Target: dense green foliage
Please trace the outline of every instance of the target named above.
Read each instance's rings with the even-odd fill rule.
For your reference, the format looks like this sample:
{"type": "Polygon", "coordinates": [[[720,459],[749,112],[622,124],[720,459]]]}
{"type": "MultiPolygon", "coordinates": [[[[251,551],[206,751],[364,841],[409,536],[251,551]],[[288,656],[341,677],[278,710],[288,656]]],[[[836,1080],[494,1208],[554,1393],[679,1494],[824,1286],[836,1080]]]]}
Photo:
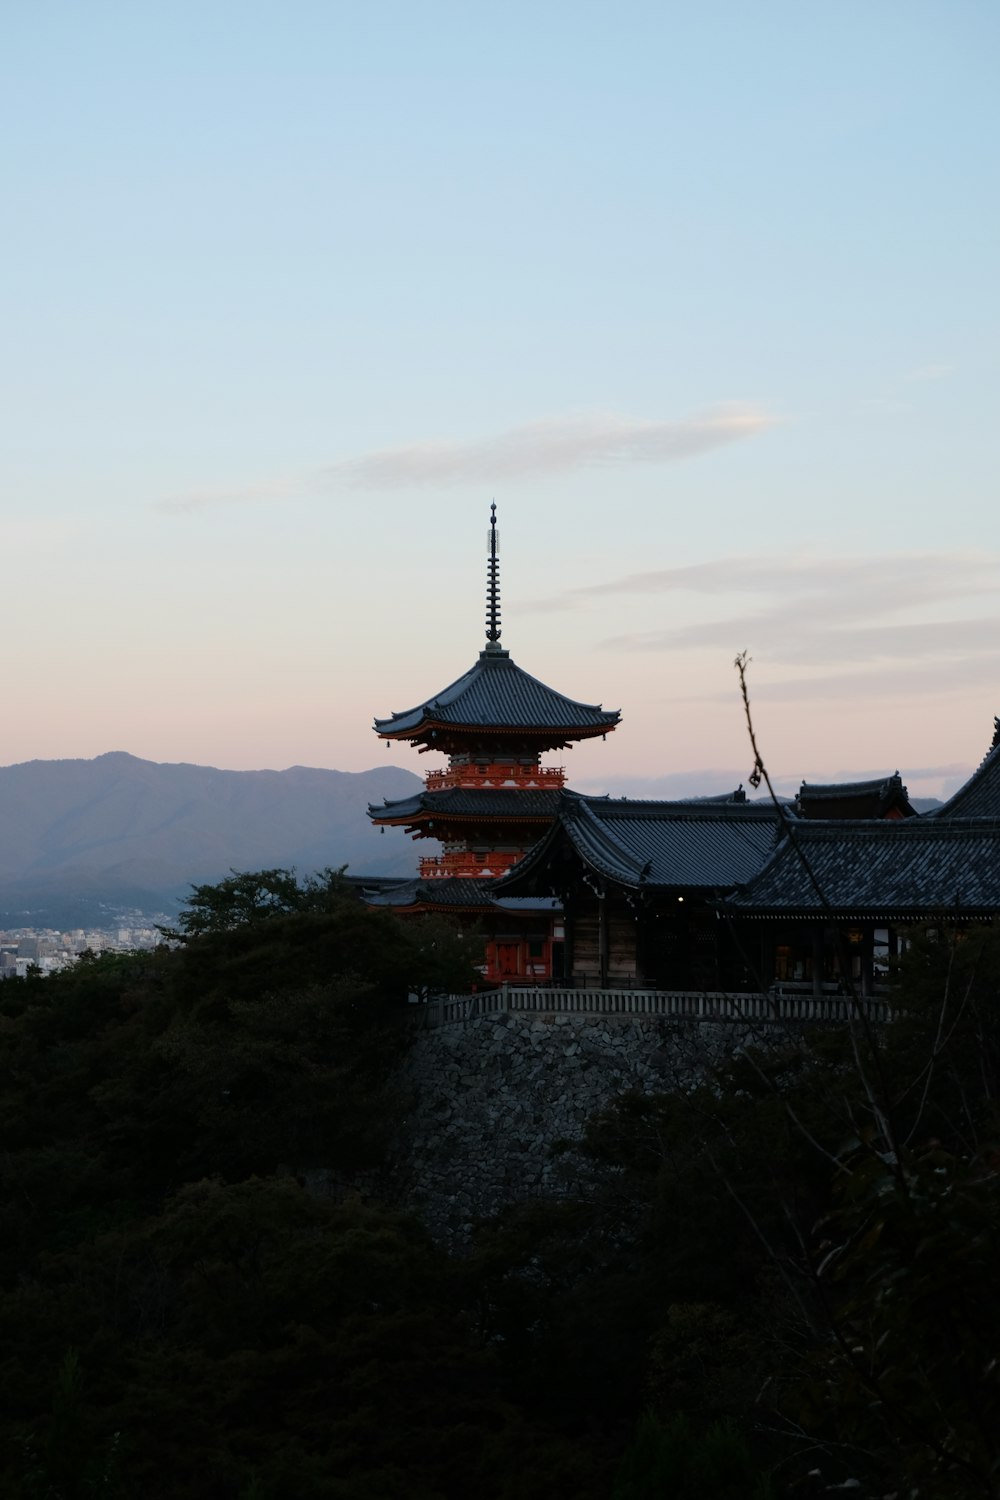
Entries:
{"type": "Polygon", "coordinates": [[[327,868],[313,875],[299,877],[293,869],[271,868],[254,872],[231,871],[230,875],[218,883],[193,886],[179,917],[177,932],[168,935],[187,938],[259,924],[275,916],[309,912],[326,912],[348,893],[342,871],[327,868]]]}
{"type": "MultiPolygon", "coordinates": [[[[821,1494],[839,1486],[861,1496],[910,1495],[945,1500],[1000,1495],[1000,1290],[1000,1200],[997,1086],[1000,1075],[1000,934],[985,930],[953,940],[916,944],[897,978],[898,1015],[878,1036],[861,1024],[821,1033],[802,1043],[739,1056],[695,1092],[658,1097],[626,1096],[590,1123],[587,1154],[594,1171],[585,1200],[546,1241],[522,1226],[534,1265],[553,1277],[549,1311],[536,1322],[582,1373],[589,1357],[580,1332],[597,1326],[611,1386],[634,1402],[646,1401],[655,1420],[639,1433],[650,1465],[677,1469],[677,1414],[685,1412],[704,1441],[736,1424],[777,1494],[821,1494]],[[575,1304],[568,1331],[556,1327],[551,1308],[575,1304]],[[563,1292],[555,1279],[569,1267],[573,1283],[563,1292]]],[[[750,1495],[765,1479],[752,1467],[732,1492],[750,1495]]],[[[686,1494],[683,1474],[652,1493],[686,1494]]],[[[621,1494],[646,1493],[621,1471],[621,1494]]]]}
{"type": "Polygon", "coordinates": [[[406,993],[461,983],[468,944],[434,923],[399,924],[354,902],[333,877],[303,887],[279,870],[197,890],[175,950],[90,960],[64,975],[0,984],[0,1373],[0,1492],[16,1497],[186,1497],[483,1500],[768,1500],[830,1492],[953,1500],[1000,1494],[997,1085],[1000,1060],[1000,944],[992,933],[915,948],[899,981],[904,1013],[877,1038],[856,1027],[737,1057],[694,1093],[620,1099],[591,1122],[572,1200],[513,1208],[450,1256],[392,1203],[391,1144],[407,1107],[392,1079],[407,1036],[406,993]]]}

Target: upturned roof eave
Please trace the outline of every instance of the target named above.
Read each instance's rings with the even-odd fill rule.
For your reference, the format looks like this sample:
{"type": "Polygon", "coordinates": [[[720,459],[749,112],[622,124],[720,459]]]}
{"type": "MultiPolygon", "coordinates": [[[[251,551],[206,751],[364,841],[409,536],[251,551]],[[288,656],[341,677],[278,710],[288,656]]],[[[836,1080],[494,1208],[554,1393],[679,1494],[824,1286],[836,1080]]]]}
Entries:
{"type": "MultiPolygon", "coordinates": [[[[942,805],[933,809],[925,816],[939,822],[961,821],[963,817],[961,810],[962,805],[970,800],[979,790],[983,782],[996,775],[1000,775],[1000,743],[993,745],[963,785],[942,805]],[[954,814],[956,805],[959,809],[957,819],[954,814]]],[[[995,815],[988,814],[987,818],[995,815]]]]}
{"type": "MultiPolygon", "coordinates": [[[[418,878],[405,884],[405,900],[393,903],[391,890],[380,900],[370,903],[404,916],[424,912],[438,912],[447,914],[494,915],[509,915],[526,909],[523,904],[505,905],[505,898],[495,889],[500,881],[490,878],[466,878],[423,881],[418,878]],[[472,895],[467,889],[462,891],[458,899],[448,899],[456,884],[480,888],[472,895]]],[[[544,902],[537,907],[538,911],[549,912],[554,908],[551,898],[545,898],[544,902]]]]}
{"type": "MultiPolygon", "coordinates": [[[[717,870],[703,880],[681,879],[656,880],[653,876],[653,859],[632,853],[605,824],[608,816],[647,819],[652,811],[668,807],[682,822],[702,820],[710,812],[731,821],[726,805],[648,802],[638,804],[605,797],[589,797],[564,789],[560,796],[560,807],[552,828],[502,881],[513,890],[535,879],[548,862],[560,839],[564,838],[575,859],[596,878],[629,894],[659,894],[696,893],[709,897],[723,890],[732,891],[740,884],[735,878],[721,879],[717,870]]],[[[746,821],[752,825],[775,822],[773,813],[754,804],[740,805],[739,816],[733,815],[732,822],[746,821]]],[[[769,862],[775,855],[771,851],[762,862],[769,862]]]]}
{"type": "Polygon", "coordinates": [[[557,816],[546,833],[533,846],[506,874],[496,877],[495,884],[499,892],[504,895],[516,893],[517,888],[533,878],[544,867],[546,855],[558,842],[563,830],[562,824],[557,816]]]}
{"type": "Polygon", "coordinates": [[[469,732],[486,728],[499,731],[505,727],[511,732],[564,733],[578,738],[606,732],[620,721],[620,710],[604,710],[602,706],[571,699],[519,667],[505,650],[487,646],[472,667],[444,689],[406,710],[373,721],[375,732],[385,739],[419,737],[422,733],[443,728],[469,732]],[[504,704],[502,711],[508,723],[489,723],[490,705],[504,704]],[[532,712],[541,713],[545,722],[532,721],[532,712]],[[520,713],[525,720],[520,724],[510,722],[511,714],[516,719],[520,713]]]}
{"type": "Polygon", "coordinates": [[[385,800],[382,804],[369,804],[367,810],[370,820],[387,826],[415,822],[483,822],[524,823],[548,825],[557,813],[559,792],[542,788],[457,788],[427,789],[402,799],[385,800]]]}
{"type": "Polygon", "coordinates": [[[485,900],[477,904],[447,903],[435,903],[431,900],[420,899],[410,905],[387,908],[400,915],[430,913],[481,915],[489,912],[494,904],[485,900]]]}
{"type": "Polygon", "coordinates": [[[950,922],[956,919],[993,920],[1000,914],[1000,905],[984,906],[962,904],[959,908],[953,903],[895,907],[891,906],[831,906],[753,907],[734,904],[733,895],[719,899],[718,910],[725,915],[751,921],[797,921],[856,922],[950,922]]]}
{"type": "Polygon", "coordinates": [[[457,812],[436,812],[431,808],[410,814],[387,815],[369,811],[370,820],[376,825],[391,826],[417,825],[425,823],[438,823],[442,825],[456,823],[478,824],[487,823],[500,823],[507,825],[535,824],[546,826],[552,821],[551,816],[543,813],[529,813],[457,812]]]}
{"type": "MultiPolygon", "coordinates": [[[[601,846],[613,842],[605,830],[589,814],[583,799],[574,798],[572,816],[563,816],[559,818],[548,835],[515,867],[529,877],[545,864],[547,854],[562,833],[582,865],[598,878],[633,892],[641,890],[649,867],[647,860],[640,864],[635,860],[629,860],[627,851],[618,849],[616,844],[612,851],[601,846]],[[591,826],[582,837],[576,823],[580,817],[589,819],[591,826]]],[[[512,876],[502,877],[513,883],[512,876]]]]}
{"type": "Polygon", "coordinates": [[[427,718],[408,728],[382,728],[387,721],[375,721],[374,728],[377,735],[386,740],[405,740],[415,744],[431,733],[466,735],[472,734],[541,737],[563,741],[576,740],[595,737],[613,732],[620,722],[620,711],[606,723],[587,725],[502,724],[482,721],[463,723],[437,718],[427,718]]]}
{"type": "MultiPolygon", "coordinates": [[[[462,890],[458,900],[447,900],[448,895],[454,892],[455,881],[447,879],[440,882],[422,880],[417,877],[399,892],[406,898],[395,902],[391,899],[393,892],[389,891],[370,904],[403,915],[427,911],[437,911],[451,913],[481,913],[489,911],[493,904],[492,898],[484,893],[462,890]]],[[[462,885],[472,885],[476,883],[463,881],[462,885]]]]}

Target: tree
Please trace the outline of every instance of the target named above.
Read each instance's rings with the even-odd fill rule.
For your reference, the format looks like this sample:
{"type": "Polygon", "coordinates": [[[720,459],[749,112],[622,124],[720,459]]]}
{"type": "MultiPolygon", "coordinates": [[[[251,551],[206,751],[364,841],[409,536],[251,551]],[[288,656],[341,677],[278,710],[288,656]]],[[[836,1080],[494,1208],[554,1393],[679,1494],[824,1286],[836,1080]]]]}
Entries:
{"type": "Polygon", "coordinates": [[[233,871],[221,882],[194,886],[178,919],[178,929],[163,929],[167,936],[184,940],[249,925],[256,925],[273,917],[295,913],[328,911],[337,899],[345,897],[348,888],[343,878],[345,867],[325,869],[314,875],[299,878],[293,870],[278,867],[254,872],[233,871]]]}

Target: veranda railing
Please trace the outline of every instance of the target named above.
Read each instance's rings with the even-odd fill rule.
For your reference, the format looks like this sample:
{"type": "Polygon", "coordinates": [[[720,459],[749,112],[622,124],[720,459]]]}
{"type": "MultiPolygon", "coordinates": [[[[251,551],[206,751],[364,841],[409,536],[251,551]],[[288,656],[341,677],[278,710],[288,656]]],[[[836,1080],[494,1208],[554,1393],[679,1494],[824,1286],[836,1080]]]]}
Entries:
{"type": "MultiPolygon", "coordinates": [[[[469,995],[448,995],[431,1000],[419,1007],[419,1019],[428,1027],[467,1022],[474,1019],[510,1013],[669,1017],[690,1020],[800,1022],[847,1021],[856,1004],[848,995],[775,991],[766,993],[682,992],[629,989],[594,990],[506,986],[469,995]]],[[[872,998],[861,1001],[868,1019],[878,1023],[890,1019],[890,1007],[884,999],[872,998]]]]}

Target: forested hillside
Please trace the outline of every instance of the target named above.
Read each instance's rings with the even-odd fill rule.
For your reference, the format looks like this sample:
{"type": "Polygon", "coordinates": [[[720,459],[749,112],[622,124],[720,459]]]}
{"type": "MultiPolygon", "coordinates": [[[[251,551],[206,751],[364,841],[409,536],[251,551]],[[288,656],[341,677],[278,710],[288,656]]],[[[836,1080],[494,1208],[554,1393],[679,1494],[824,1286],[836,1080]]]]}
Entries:
{"type": "Polygon", "coordinates": [[[762,1500],[836,1493],[963,1500],[1000,1491],[997,1119],[1000,945],[990,933],[916,949],[899,981],[905,1012],[879,1037],[828,1031],[785,1051],[740,1057],[693,1095],[621,1098],[591,1123],[570,1201],[515,1204],[461,1255],[448,1255],[395,1200],[393,1167],[408,1110],[394,1083],[394,1066],[408,1040],[408,991],[468,980],[464,944],[450,932],[362,908],[328,879],[274,886],[274,901],[250,900],[240,880],[198,893],[176,950],[86,962],[62,975],[0,984],[2,1442],[0,1492],[11,1497],[276,1500],[553,1500],[762,1500]]]}
{"type": "Polygon", "coordinates": [[[411,874],[417,866],[413,846],[400,830],[375,831],[366,819],[367,804],[410,794],[422,784],[413,773],[391,765],[358,774],[298,766],[284,771],[232,771],[186,764],[158,764],[116,751],[90,760],[36,761],[0,768],[0,922],[9,925],[99,925],[99,905],[134,906],[146,911],[170,910],[192,883],[223,878],[232,867],[248,869],[277,864],[308,870],[348,864],[353,873],[373,875],[411,874]]]}

